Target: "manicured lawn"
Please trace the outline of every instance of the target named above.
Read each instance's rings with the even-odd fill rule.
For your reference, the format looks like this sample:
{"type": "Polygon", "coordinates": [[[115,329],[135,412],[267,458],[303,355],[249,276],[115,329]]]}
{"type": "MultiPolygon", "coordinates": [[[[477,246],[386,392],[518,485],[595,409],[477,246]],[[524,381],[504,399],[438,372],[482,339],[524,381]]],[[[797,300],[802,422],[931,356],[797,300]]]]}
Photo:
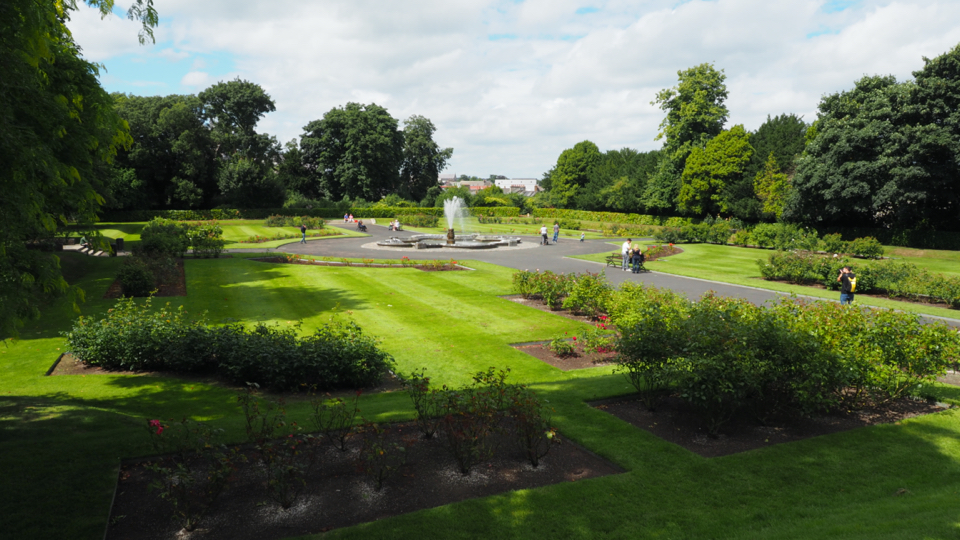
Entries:
{"type": "MultiPolygon", "coordinates": [[[[648,263],[646,267],[653,271],[795,294],[834,300],[838,299],[840,293],[819,288],[762,280],[756,260],[767,260],[772,252],[768,250],[709,244],[682,244],[683,253],[648,263]]],[[[957,319],[960,315],[959,311],[926,305],[858,295],[855,300],[860,304],[957,319]]],[[[957,273],[956,263],[950,263],[950,258],[930,259],[913,255],[902,259],[933,270],[940,265],[951,268],[953,274],[957,273]]],[[[600,254],[577,256],[576,258],[603,263],[608,251],[600,254]]],[[[611,245],[611,252],[618,250],[619,244],[611,245]]]]}
{"type": "MultiPolygon", "coordinates": [[[[323,538],[862,538],[954,538],[960,525],[960,410],[714,459],[704,459],[586,405],[583,401],[629,393],[627,382],[608,367],[564,373],[508,347],[511,342],[545,340],[561,332],[580,332],[585,325],[497,298],[510,292],[511,270],[467,260],[470,272],[423,272],[412,269],[339,268],[264,264],[236,257],[229,259],[186,261],[188,297],[166,299],[196,314],[206,310],[210,322],[301,322],[306,333],[336,313],[352,317],[369,333],[380,337],[402,372],[424,366],[437,383],[462,384],[475,371],[490,366],[511,367],[511,380],[530,382],[555,409],[554,420],[561,433],[626,468],[625,474],[472,500],[328,533],[323,538]]],[[[48,306],[43,320],[24,329],[22,340],[0,349],[0,521],[0,536],[14,538],[102,538],[120,458],[149,454],[144,419],[190,416],[222,427],[231,441],[242,440],[243,423],[233,389],[192,379],[137,375],[43,376],[65,344],[58,332],[69,328],[74,315],[63,306],[48,306]]],[[[118,259],[63,255],[65,273],[87,289],[86,315],[102,313],[114,303],[101,297],[116,272],[118,259]]],[[[412,409],[404,393],[362,396],[361,414],[372,421],[412,418],[412,409]]],[[[305,420],[309,404],[293,398],[287,410],[293,419],[305,420]]],[[[940,398],[960,404],[960,388],[937,386],[940,398]]]]}
{"type": "MultiPolygon", "coordinates": [[[[223,238],[228,242],[224,249],[257,249],[272,248],[299,241],[300,237],[299,229],[292,227],[268,227],[263,225],[263,220],[223,220],[218,222],[223,230],[223,238]],[[244,241],[256,236],[272,238],[278,235],[290,236],[290,238],[258,243],[249,243],[244,241]]],[[[97,228],[103,236],[113,239],[123,238],[125,242],[125,248],[129,250],[132,242],[139,242],[141,232],[146,222],[116,223],[98,223],[97,228]]],[[[332,237],[348,237],[367,236],[355,230],[326,227],[341,234],[332,237]]],[[[327,238],[308,238],[308,242],[327,238]]],[[[308,231],[308,234],[317,232],[308,231]]]]}

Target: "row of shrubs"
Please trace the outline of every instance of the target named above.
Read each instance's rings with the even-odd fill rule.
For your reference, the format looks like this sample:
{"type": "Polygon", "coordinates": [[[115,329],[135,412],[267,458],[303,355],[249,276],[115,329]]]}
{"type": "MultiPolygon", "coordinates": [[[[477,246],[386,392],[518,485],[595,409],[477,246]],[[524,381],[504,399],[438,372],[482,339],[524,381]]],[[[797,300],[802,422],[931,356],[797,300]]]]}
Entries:
{"type": "Polygon", "coordinates": [[[857,238],[851,241],[844,241],[839,233],[828,234],[820,238],[816,230],[785,223],[759,224],[752,227],[746,227],[738,220],[706,220],[697,224],[688,224],[681,227],[665,227],[653,232],[654,239],[659,242],[668,243],[695,243],[730,244],[744,246],[753,246],[783,250],[820,251],[837,254],[847,254],[867,258],[879,258],[883,256],[883,247],[877,239],[872,237],[857,238]]]}
{"type": "Polygon", "coordinates": [[[634,225],[677,227],[697,221],[693,218],[681,217],[671,217],[630,213],[602,212],[548,208],[539,208],[532,211],[533,218],[562,219],[582,221],[607,222],[634,225]]]}
{"type": "Polygon", "coordinates": [[[410,214],[398,217],[401,222],[401,226],[406,226],[426,228],[430,228],[437,227],[439,221],[439,217],[435,215],[423,214],[410,214]]]}
{"type": "Polygon", "coordinates": [[[265,227],[299,227],[303,225],[312,230],[323,229],[325,225],[325,221],[321,218],[312,216],[291,216],[275,214],[267,217],[264,221],[265,227]]]}
{"type": "Polygon", "coordinates": [[[672,291],[626,283],[614,290],[602,277],[592,274],[561,275],[522,271],[514,274],[514,289],[519,293],[585,313],[605,313],[618,332],[613,347],[617,354],[618,370],[635,386],[647,408],[654,409],[664,396],[672,392],[699,410],[712,435],[736,413],[749,412],[761,423],[783,414],[807,415],[831,411],[856,409],[898,399],[945,372],[946,368],[960,359],[960,335],[943,323],[924,324],[917,315],[886,310],[853,308],[830,302],[802,302],[787,298],[765,309],[743,300],[706,295],[695,304],[672,291]]]}
{"type": "Polygon", "coordinates": [[[952,277],[930,272],[912,263],[903,261],[887,260],[872,262],[853,262],[844,257],[831,257],[808,253],[779,251],[772,254],[767,261],[758,260],[761,276],[769,280],[788,280],[797,284],[807,284],[811,282],[818,282],[831,289],[840,288],[836,280],[841,268],[848,265],[857,277],[857,292],[880,294],[895,298],[948,303],[951,307],[960,309],[960,277],[952,277]]]}
{"type": "Polygon", "coordinates": [[[218,375],[236,384],[251,382],[279,390],[295,390],[313,386],[320,389],[367,387],[379,384],[384,373],[392,364],[392,357],[378,347],[378,341],[364,334],[359,326],[352,322],[333,321],[319,328],[311,335],[297,337],[298,325],[283,327],[258,324],[250,330],[237,323],[217,327],[207,325],[203,318],[191,321],[182,307],[175,310],[167,306],[157,310],[151,308],[151,298],[138,304],[132,299],[120,299],[103,319],[81,317],[65,335],[74,356],[86,364],[111,370],[134,371],[151,370],[218,375]]]}

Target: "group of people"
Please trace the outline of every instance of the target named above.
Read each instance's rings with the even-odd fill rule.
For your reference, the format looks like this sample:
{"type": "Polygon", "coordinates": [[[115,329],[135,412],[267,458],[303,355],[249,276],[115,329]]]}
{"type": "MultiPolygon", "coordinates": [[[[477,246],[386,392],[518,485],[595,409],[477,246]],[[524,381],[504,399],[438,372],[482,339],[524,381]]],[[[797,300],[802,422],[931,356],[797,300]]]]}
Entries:
{"type": "Polygon", "coordinates": [[[392,221],[391,221],[388,227],[390,231],[399,231],[401,230],[401,226],[399,221],[400,220],[396,219],[392,221]]]}
{"type": "MultiPolygon", "coordinates": [[[[541,226],[540,233],[542,238],[541,245],[549,245],[548,236],[548,230],[545,224],[541,226]]],[[[558,242],[560,229],[558,222],[555,222],[553,226],[553,242],[556,243],[558,242]]]]}
{"type": "Polygon", "coordinates": [[[645,261],[645,255],[642,248],[639,244],[633,246],[632,239],[628,239],[621,245],[622,265],[622,270],[627,272],[628,268],[634,273],[640,273],[642,265],[645,261]]]}
{"type": "Polygon", "coordinates": [[[346,223],[353,222],[354,220],[354,218],[352,214],[347,213],[347,214],[344,215],[344,222],[346,223]]]}

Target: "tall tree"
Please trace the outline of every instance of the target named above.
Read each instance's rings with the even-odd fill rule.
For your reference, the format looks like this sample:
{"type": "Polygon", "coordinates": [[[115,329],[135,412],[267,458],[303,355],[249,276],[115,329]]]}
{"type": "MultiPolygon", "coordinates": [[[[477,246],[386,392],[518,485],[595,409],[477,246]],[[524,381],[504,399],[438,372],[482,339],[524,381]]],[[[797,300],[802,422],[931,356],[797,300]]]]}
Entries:
{"type": "Polygon", "coordinates": [[[762,211],[779,219],[781,218],[791,185],[787,174],[782,172],[776,160],[775,154],[771,151],[768,156],[764,169],[757,174],[754,179],[754,190],[758,198],[762,203],[762,211]]]}
{"type": "MultiPolygon", "coordinates": [[[[103,176],[119,148],[131,142],[126,126],[113,109],[110,97],[99,85],[96,66],[83,60],[65,23],[76,6],[75,2],[38,2],[30,0],[6,0],[0,8],[0,153],[0,181],[4,190],[4,204],[0,206],[0,331],[0,339],[14,337],[25,320],[39,315],[39,304],[45,298],[72,291],[61,272],[56,256],[26,249],[25,243],[53,236],[69,217],[92,222],[104,198],[97,192],[104,190],[103,176]]],[[[136,0],[129,14],[144,23],[141,40],[152,38],[150,30],[157,23],[151,0],[136,0]]],[[[90,0],[105,16],[113,9],[113,0],[90,0]]]]}
{"type": "Polygon", "coordinates": [[[119,152],[117,168],[134,170],[134,176],[122,176],[113,187],[110,208],[192,208],[208,206],[218,193],[216,182],[218,166],[210,133],[201,118],[201,103],[195,95],[144,97],[113,93],[117,111],[129,125],[133,143],[128,150],[119,152]],[[129,206],[124,206],[121,201],[126,201],[129,206]]]}
{"type": "Polygon", "coordinates": [[[678,197],[679,209],[697,214],[709,214],[728,213],[730,204],[727,189],[741,180],[745,169],[753,153],[749,140],[749,135],[741,125],[737,125],[728,130],[724,131],[709,141],[703,150],[695,146],[687,159],[681,178],[682,184],[678,197]]]}
{"type": "Polygon", "coordinates": [[[712,64],[705,63],[678,72],[679,81],[677,87],[661,90],[652,103],[667,113],[656,140],[665,139],[663,157],[672,163],[662,163],[647,185],[644,196],[645,205],[655,209],[664,210],[673,209],[680,190],[680,175],[684,169],[687,157],[694,148],[703,148],[707,142],[721,132],[729,114],[725,101],[728,95],[723,70],[716,70],[712,64]]]}
{"type": "Polygon", "coordinates": [[[425,197],[429,189],[439,185],[439,174],[446,166],[453,153],[453,148],[441,148],[433,139],[433,135],[436,129],[432,122],[423,116],[413,115],[404,121],[403,140],[403,162],[400,179],[399,195],[409,200],[420,201],[425,197]]]}
{"type": "Polygon", "coordinates": [[[277,179],[284,188],[297,193],[309,199],[318,199],[322,197],[321,187],[317,179],[313,177],[303,163],[303,154],[295,139],[286,143],[277,166],[277,179]]]}
{"type": "Polygon", "coordinates": [[[217,144],[217,154],[228,158],[236,153],[261,163],[276,157],[279,151],[279,144],[270,136],[256,133],[255,128],[257,124],[267,113],[275,111],[275,105],[271,97],[257,84],[237,78],[236,80],[218,83],[201,92],[198,97],[203,106],[202,117],[210,128],[212,137],[217,144]]]}
{"type": "Polygon", "coordinates": [[[890,224],[898,221],[898,209],[901,205],[903,192],[900,186],[904,161],[903,133],[898,123],[901,109],[910,97],[911,84],[897,82],[893,76],[872,76],[859,79],[852,90],[826,96],[820,101],[816,137],[806,147],[806,153],[798,160],[791,193],[782,217],[789,221],[800,221],[811,224],[828,223],[845,225],[890,224]]]}
{"type": "Polygon", "coordinates": [[[365,105],[352,102],[343,107],[331,109],[322,119],[313,121],[306,125],[301,140],[304,163],[321,184],[327,197],[337,200],[347,197],[355,199],[378,200],[388,194],[396,191],[399,185],[399,173],[403,160],[403,133],[398,130],[398,122],[382,107],[375,104],[365,105]]]}
{"type": "Polygon", "coordinates": [[[551,200],[556,207],[567,208],[573,205],[578,195],[578,191],[589,181],[588,171],[600,161],[601,154],[597,146],[589,140],[585,140],[562,152],[559,157],[551,175],[551,200]]]}

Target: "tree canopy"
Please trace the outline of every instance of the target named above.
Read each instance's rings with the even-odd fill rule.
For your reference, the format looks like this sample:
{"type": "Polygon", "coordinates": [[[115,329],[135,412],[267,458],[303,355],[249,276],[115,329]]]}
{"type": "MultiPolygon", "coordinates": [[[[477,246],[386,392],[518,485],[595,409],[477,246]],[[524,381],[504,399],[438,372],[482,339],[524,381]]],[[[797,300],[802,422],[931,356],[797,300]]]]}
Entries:
{"type": "Polygon", "coordinates": [[[432,139],[436,128],[430,120],[420,115],[413,115],[404,121],[403,140],[403,162],[400,177],[399,194],[407,199],[419,201],[425,197],[430,188],[439,185],[439,175],[454,152],[452,148],[442,148],[432,139]]]}
{"type": "Polygon", "coordinates": [[[688,157],[680,179],[682,183],[678,197],[679,209],[697,214],[727,214],[730,206],[727,189],[741,180],[745,169],[754,151],[749,142],[749,135],[742,125],[737,125],[728,130],[723,131],[708,142],[704,148],[694,147],[688,157]]]}

